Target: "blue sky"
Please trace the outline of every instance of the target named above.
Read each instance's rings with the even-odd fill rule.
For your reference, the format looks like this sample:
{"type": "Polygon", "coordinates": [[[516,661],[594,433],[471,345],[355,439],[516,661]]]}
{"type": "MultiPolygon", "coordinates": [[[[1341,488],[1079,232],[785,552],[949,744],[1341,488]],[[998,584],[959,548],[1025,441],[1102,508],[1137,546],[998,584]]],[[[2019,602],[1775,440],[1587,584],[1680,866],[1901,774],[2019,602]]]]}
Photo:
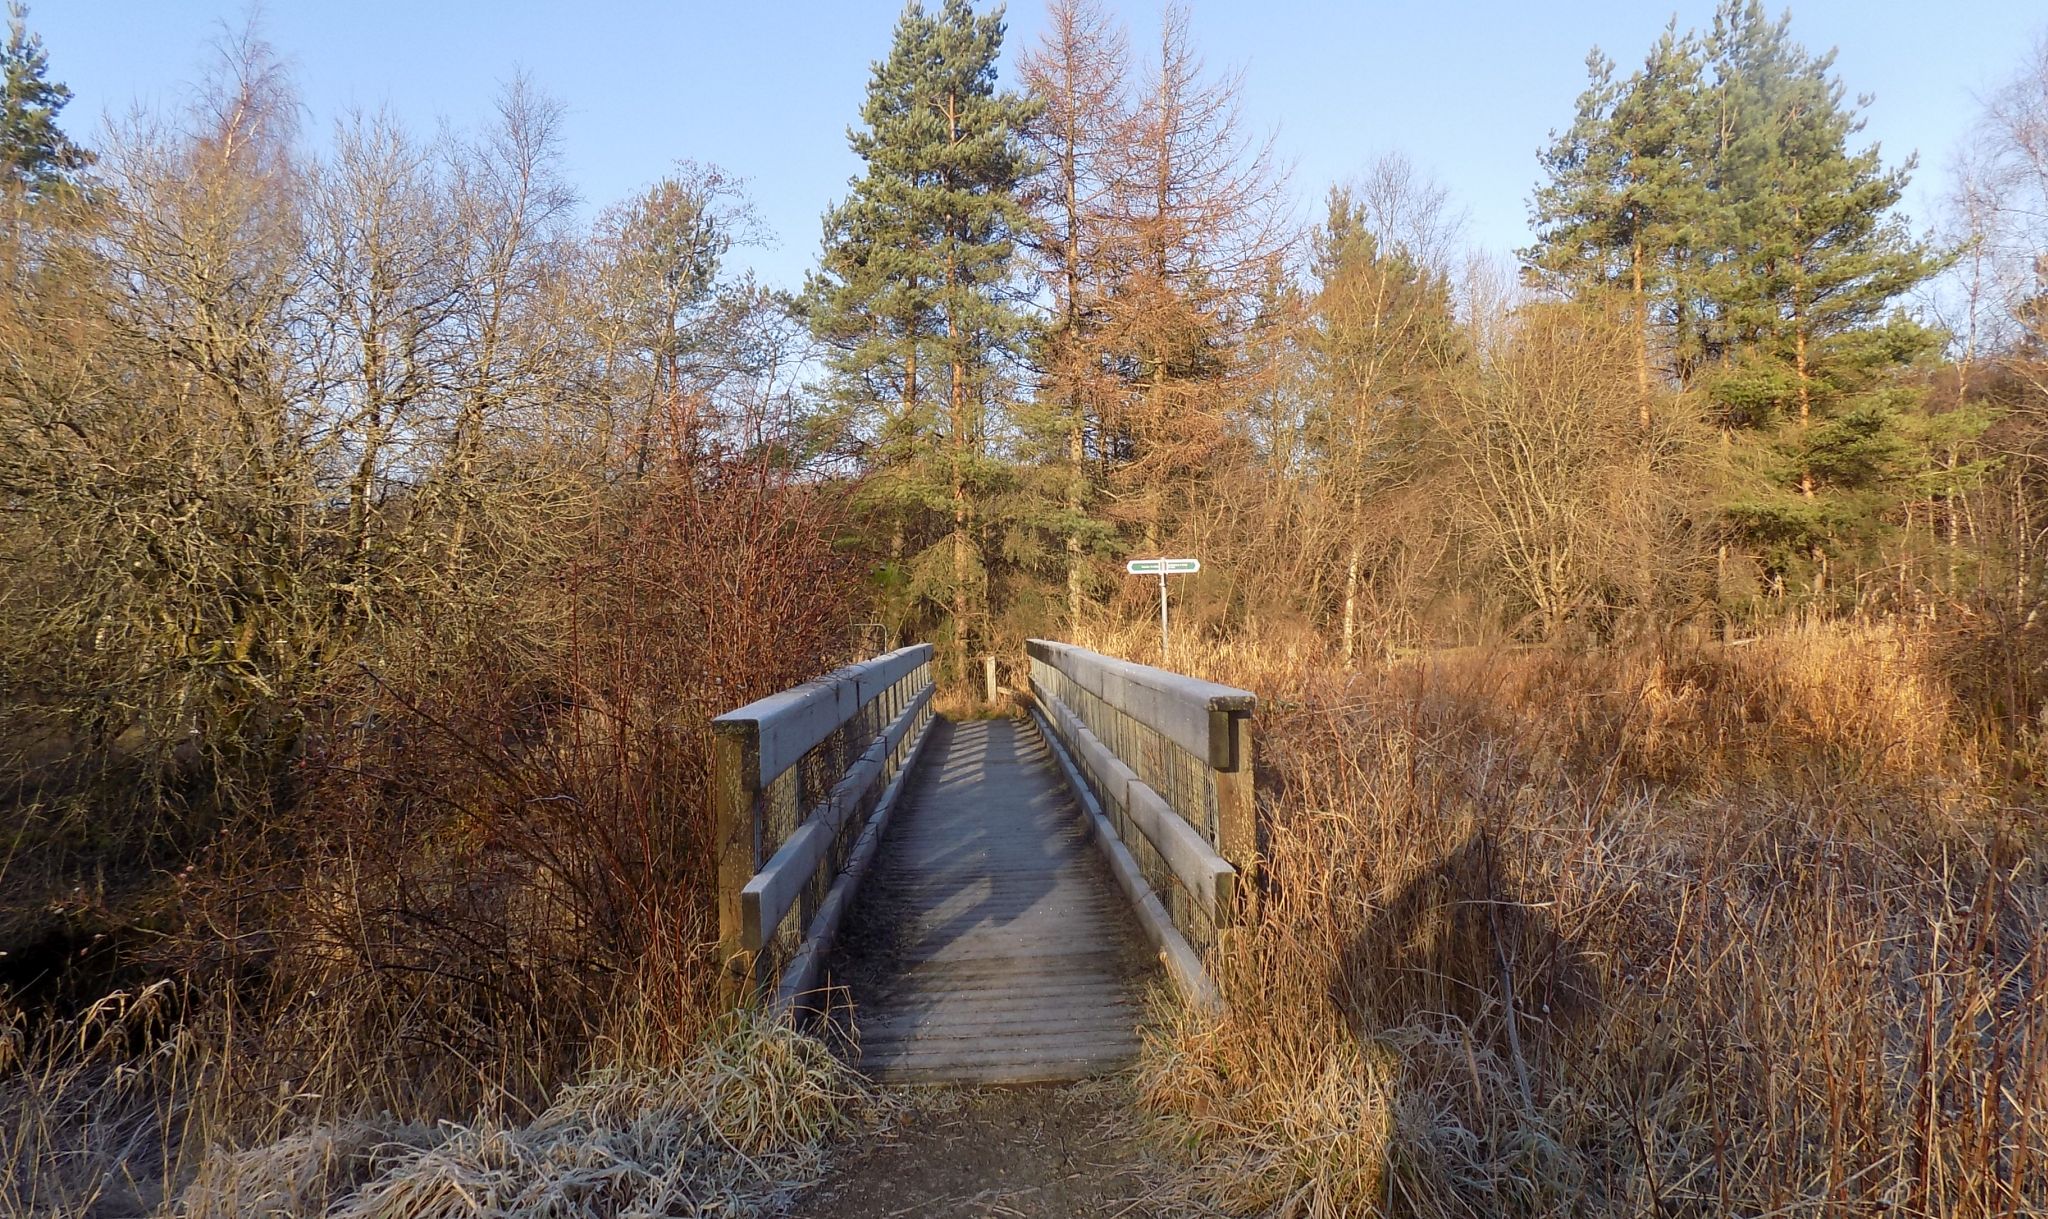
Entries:
{"type": "MultiPolygon", "coordinates": [[[[274,0],[262,14],[266,34],[291,65],[316,135],[350,107],[387,108],[424,133],[443,120],[464,126],[483,118],[499,82],[521,67],[568,106],[567,171],[592,209],[632,193],[681,157],[714,163],[745,178],[777,245],[746,255],[766,280],[794,288],[816,252],[820,216],[857,168],[843,137],[857,111],[871,61],[886,51],[898,0],[793,1],[756,7],[705,0],[591,0],[578,4],[509,0],[354,0],[314,3],[274,0]]],[[[1535,152],[1569,117],[1594,43],[1626,65],[1641,56],[1674,12],[1682,25],[1706,25],[1713,0],[1635,4],[1620,0],[1322,3],[1300,0],[1196,0],[1193,30],[1212,67],[1244,69],[1246,114],[1255,127],[1274,130],[1305,215],[1330,183],[1356,173],[1383,151],[1401,151],[1446,184],[1468,213],[1471,244],[1503,253],[1526,241],[1526,201],[1537,174],[1535,152]]],[[[1802,0],[1793,6],[1795,32],[1810,48],[1838,47],[1838,69],[1852,93],[1874,94],[1865,138],[1880,141],[1890,162],[1918,150],[1922,164],[1907,205],[1917,224],[1930,219],[1952,151],[1973,120],[1979,98],[2015,69],[2024,47],[2048,30],[2039,0],[1969,0],[1943,5],[1855,0],[1802,0]]],[[[54,73],[78,95],[66,117],[73,134],[91,142],[104,114],[177,101],[222,21],[240,23],[243,0],[36,0],[29,21],[49,45],[54,73]]],[[[1035,0],[1012,3],[1006,60],[1037,37],[1042,15],[1035,0]]],[[[1155,0],[1110,0],[1142,45],[1159,12],[1155,0]]]]}

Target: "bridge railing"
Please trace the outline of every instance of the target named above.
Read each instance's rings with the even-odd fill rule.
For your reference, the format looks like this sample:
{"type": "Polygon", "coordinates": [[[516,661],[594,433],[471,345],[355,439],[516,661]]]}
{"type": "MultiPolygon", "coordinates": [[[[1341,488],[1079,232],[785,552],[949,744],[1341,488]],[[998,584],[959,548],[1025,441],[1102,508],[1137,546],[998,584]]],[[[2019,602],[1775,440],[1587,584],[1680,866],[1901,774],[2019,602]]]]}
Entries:
{"type": "Polygon", "coordinates": [[[732,1001],[792,1006],[810,992],[879,840],[930,719],[932,647],[922,643],[850,666],[714,718],[713,764],[720,948],[732,1001]]]}
{"type": "Polygon", "coordinates": [[[1084,792],[1114,836],[1109,858],[1178,985],[1202,1003],[1218,1001],[1213,983],[1200,965],[1200,952],[1239,916],[1239,884],[1256,862],[1252,721],[1257,702],[1253,693],[1110,657],[1070,644],[1035,639],[1027,641],[1032,699],[1084,792]]]}

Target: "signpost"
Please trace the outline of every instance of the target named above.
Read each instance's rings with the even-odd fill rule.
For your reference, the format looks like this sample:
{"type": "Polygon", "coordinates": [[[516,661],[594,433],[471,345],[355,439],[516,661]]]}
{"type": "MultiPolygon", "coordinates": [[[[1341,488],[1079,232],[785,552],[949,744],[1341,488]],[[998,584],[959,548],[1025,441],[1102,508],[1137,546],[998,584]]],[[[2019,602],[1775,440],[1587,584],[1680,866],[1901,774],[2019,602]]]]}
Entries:
{"type": "Polygon", "coordinates": [[[1168,602],[1166,576],[1170,574],[1193,574],[1200,571],[1200,560],[1189,558],[1130,559],[1127,563],[1127,572],[1132,575],[1157,575],[1159,592],[1162,666],[1168,664],[1168,602]]]}

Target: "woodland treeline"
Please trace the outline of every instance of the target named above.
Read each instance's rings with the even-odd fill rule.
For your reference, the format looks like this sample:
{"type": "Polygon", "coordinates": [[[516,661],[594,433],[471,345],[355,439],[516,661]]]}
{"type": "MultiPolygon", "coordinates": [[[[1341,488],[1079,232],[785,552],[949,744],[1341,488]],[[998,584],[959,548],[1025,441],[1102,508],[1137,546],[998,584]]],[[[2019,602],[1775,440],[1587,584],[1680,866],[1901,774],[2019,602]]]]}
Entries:
{"type": "Polygon", "coordinates": [[[1330,191],[1326,212],[1304,231],[1291,224],[1275,148],[1242,122],[1236,78],[1204,69],[1182,9],[1140,44],[1088,3],[1054,3],[1045,40],[1024,55],[1015,92],[995,80],[999,20],[959,5],[905,15],[852,138],[868,169],[828,221],[824,258],[802,306],[830,353],[832,398],[860,438],[865,501],[889,530],[885,592],[896,615],[976,650],[1115,601],[1125,554],[1190,553],[1210,566],[1192,594],[1205,629],[1289,634],[1345,659],[1452,641],[1598,639],[1681,624],[1730,632],[1793,616],[1931,614],[1957,598],[2029,596],[2037,509],[2026,486],[2040,380],[2041,64],[2038,57],[1984,116],[1947,235],[1917,234],[1897,208],[1912,167],[1859,144],[1860,110],[1831,66],[1755,3],[1724,3],[1706,31],[1666,30],[1632,71],[1595,52],[1578,109],[1544,152],[1530,209],[1538,240],[1509,268],[1463,254],[1455,200],[1397,155],[1330,191]]]}
{"type": "Polygon", "coordinates": [[[559,168],[560,108],[525,80],[512,83],[489,130],[425,140],[380,114],[346,116],[325,139],[300,129],[288,79],[258,40],[232,45],[189,109],[116,128],[89,154],[55,126],[64,95],[17,11],[9,54],[10,209],[4,405],[10,679],[77,706],[95,732],[216,702],[239,735],[280,716],[383,622],[493,605],[606,499],[658,477],[747,454],[819,495],[851,493],[831,545],[861,563],[890,632],[978,655],[1117,606],[1125,556],[1172,549],[1208,565],[1188,589],[1199,628],[1284,634],[1348,660],[1409,646],[1498,639],[1595,639],[1683,624],[1728,633],[1792,615],[1935,614],[1952,602],[2029,603],[2037,561],[2033,415],[2042,394],[2042,52],[1994,99],[1961,162],[1947,229],[1921,234],[1897,208],[1913,161],[1885,162],[1833,68],[1758,4],[1730,0],[1705,31],[1666,30],[1632,68],[1593,53],[1588,87],[1542,156],[1530,207],[1538,240],[1511,267],[1466,255],[1455,200],[1397,155],[1330,191],[1324,213],[1299,225],[1273,141],[1244,124],[1237,77],[1205,67],[1185,9],[1136,40],[1091,2],[1059,0],[1012,83],[998,79],[1003,17],[958,1],[904,12],[849,134],[865,168],[826,217],[818,267],[800,294],[774,292],[728,269],[730,250],[762,236],[738,179],[691,163],[585,224],[559,168]]]}

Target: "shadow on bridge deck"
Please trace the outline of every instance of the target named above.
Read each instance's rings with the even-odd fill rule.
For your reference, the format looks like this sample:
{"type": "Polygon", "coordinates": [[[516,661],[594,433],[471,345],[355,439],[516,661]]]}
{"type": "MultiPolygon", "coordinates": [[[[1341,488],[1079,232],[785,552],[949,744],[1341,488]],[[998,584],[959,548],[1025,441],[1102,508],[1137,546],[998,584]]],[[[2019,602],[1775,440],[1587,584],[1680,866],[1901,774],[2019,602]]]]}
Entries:
{"type": "Polygon", "coordinates": [[[850,990],[863,1068],[877,1078],[919,1082],[999,1083],[1068,1080],[1122,1067],[1136,1054],[1139,990],[1153,963],[1131,910],[1083,828],[1080,814],[1042,740],[1020,720],[953,723],[939,719],[834,955],[832,977],[850,990]]]}

